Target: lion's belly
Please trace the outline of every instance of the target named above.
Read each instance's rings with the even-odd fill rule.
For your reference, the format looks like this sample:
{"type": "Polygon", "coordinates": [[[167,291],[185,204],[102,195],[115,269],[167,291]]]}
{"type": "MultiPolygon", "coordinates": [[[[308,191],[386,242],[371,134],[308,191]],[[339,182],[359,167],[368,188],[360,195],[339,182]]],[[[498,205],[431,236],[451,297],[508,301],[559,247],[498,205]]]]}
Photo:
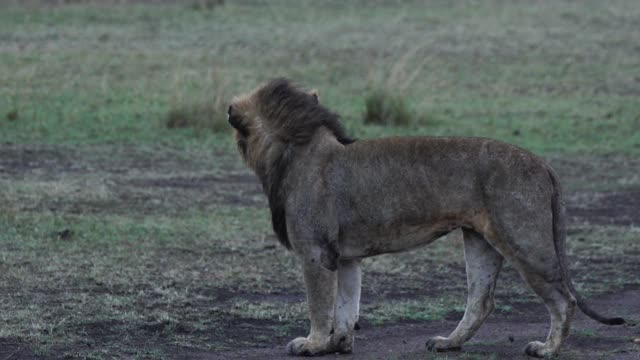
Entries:
{"type": "Polygon", "coordinates": [[[440,214],[418,223],[410,224],[400,222],[395,225],[360,224],[349,226],[341,227],[340,248],[340,256],[346,258],[357,258],[404,251],[429,244],[437,239],[458,228],[473,229],[484,234],[492,233],[488,215],[485,210],[480,209],[440,214]]]}
{"type": "Polygon", "coordinates": [[[360,238],[354,237],[344,238],[340,245],[340,256],[344,258],[359,258],[373,256],[386,253],[400,252],[410,250],[422,246],[427,245],[446,233],[422,229],[410,232],[397,234],[372,234],[362,233],[360,238]]]}

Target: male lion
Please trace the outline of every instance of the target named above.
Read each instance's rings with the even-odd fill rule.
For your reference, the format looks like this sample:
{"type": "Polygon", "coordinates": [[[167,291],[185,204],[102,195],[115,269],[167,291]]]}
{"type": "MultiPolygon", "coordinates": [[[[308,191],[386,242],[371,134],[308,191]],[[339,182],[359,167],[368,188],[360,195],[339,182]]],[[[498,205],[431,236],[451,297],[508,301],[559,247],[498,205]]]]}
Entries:
{"type": "Polygon", "coordinates": [[[541,357],[556,353],[569,330],[575,304],[591,318],[609,325],[625,323],[622,318],[605,318],[589,308],[577,293],[568,275],[565,257],[565,215],[558,179],[551,167],[535,155],[509,144],[481,138],[429,137],[397,137],[355,142],[345,134],[337,115],[319,104],[317,95],[303,91],[285,79],[277,79],[234,99],[228,110],[228,121],[235,128],[237,146],[245,162],[258,176],[268,197],[274,230],[282,244],[293,251],[302,261],[311,328],[309,336],[294,339],[287,346],[289,353],[296,355],[314,355],[351,352],[358,315],[361,281],[360,260],[365,257],[406,250],[430,243],[456,228],[462,228],[468,283],[468,296],[464,317],[449,337],[436,337],[427,341],[427,348],[438,351],[457,349],[473,335],[494,307],[493,297],[496,280],[504,258],[510,261],[530,287],[542,298],[551,316],[550,330],[545,342],[531,341],[525,348],[526,354],[541,357]]]}

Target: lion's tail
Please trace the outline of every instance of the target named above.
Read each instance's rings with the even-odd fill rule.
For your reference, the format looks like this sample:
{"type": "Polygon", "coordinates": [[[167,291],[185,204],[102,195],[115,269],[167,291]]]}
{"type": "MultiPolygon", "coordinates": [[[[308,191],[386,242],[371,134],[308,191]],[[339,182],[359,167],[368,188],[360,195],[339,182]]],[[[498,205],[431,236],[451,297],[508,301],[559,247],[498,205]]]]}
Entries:
{"type": "Polygon", "coordinates": [[[566,284],[575,298],[578,306],[580,310],[593,319],[601,323],[609,325],[617,325],[624,324],[625,320],[619,317],[607,318],[596,312],[588,306],[584,299],[576,290],[570,277],[567,264],[565,246],[566,231],[565,216],[565,209],[561,192],[561,188],[556,175],[553,170],[549,168],[549,172],[554,188],[554,192],[552,196],[553,228],[555,249],[558,257],[561,271],[566,284]]]}

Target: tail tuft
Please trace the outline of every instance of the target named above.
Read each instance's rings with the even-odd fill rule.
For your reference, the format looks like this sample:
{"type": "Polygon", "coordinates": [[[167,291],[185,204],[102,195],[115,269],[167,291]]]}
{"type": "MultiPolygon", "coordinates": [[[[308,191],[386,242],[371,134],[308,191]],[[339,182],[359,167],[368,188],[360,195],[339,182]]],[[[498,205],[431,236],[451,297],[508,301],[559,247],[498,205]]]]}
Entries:
{"type": "Polygon", "coordinates": [[[607,324],[608,325],[622,325],[626,323],[626,322],[623,318],[617,317],[613,317],[615,318],[610,318],[607,324]]]}
{"type": "Polygon", "coordinates": [[[576,298],[578,307],[588,316],[597,321],[603,324],[608,325],[621,325],[627,323],[624,319],[620,317],[614,317],[610,318],[603,316],[592,309],[586,304],[584,300],[581,296],[574,292],[574,297],[576,298]]]}

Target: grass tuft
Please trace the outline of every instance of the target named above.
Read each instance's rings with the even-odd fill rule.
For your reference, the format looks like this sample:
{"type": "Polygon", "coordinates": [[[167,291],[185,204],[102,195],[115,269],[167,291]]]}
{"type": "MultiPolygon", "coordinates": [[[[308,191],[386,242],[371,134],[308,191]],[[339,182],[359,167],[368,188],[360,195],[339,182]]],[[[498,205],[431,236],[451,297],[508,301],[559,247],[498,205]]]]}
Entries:
{"type": "Polygon", "coordinates": [[[417,64],[413,60],[419,49],[420,48],[412,48],[395,62],[390,68],[382,67],[377,67],[373,70],[369,72],[369,78],[368,85],[369,91],[365,99],[365,110],[363,116],[363,123],[368,124],[403,126],[408,126],[413,122],[416,115],[410,108],[407,100],[410,88],[413,83],[420,74],[425,62],[417,64]]]}
{"type": "Polygon", "coordinates": [[[404,99],[400,96],[391,93],[386,89],[373,89],[365,98],[365,110],[363,116],[363,120],[365,124],[387,125],[402,126],[407,126],[411,123],[413,115],[404,99]]]}
{"type": "Polygon", "coordinates": [[[198,91],[199,96],[192,96],[193,91],[189,91],[184,88],[191,84],[182,84],[182,79],[178,79],[175,92],[173,103],[164,120],[165,126],[170,129],[190,128],[208,130],[215,132],[221,132],[229,128],[226,120],[227,116],[227,110],[226,108],[229,97],[226,90],[228,86],[228,82],[221,77],[217,72],[211,71],[208,77],[208,83],[204,84],[204,88],[198,91]]]}
{"type": "Polygon", "coordinates": [[[18,119],[18,110],[14,109],[10,111],[6,114],[6,119],[9,121],[14,121],[18,119]]]}
{"type": "Polygon", "coordinates": [[[168,129],[184,128],[210,129],[216,132],[222,131],[226,126],[224,119],[225,119],[225,112],[216,107],[215,104],[209,103],[195,103],[197,104],[186,105],[182,105],[179,107],[170,109],[166,117],[165,124],[168,129]]]}

